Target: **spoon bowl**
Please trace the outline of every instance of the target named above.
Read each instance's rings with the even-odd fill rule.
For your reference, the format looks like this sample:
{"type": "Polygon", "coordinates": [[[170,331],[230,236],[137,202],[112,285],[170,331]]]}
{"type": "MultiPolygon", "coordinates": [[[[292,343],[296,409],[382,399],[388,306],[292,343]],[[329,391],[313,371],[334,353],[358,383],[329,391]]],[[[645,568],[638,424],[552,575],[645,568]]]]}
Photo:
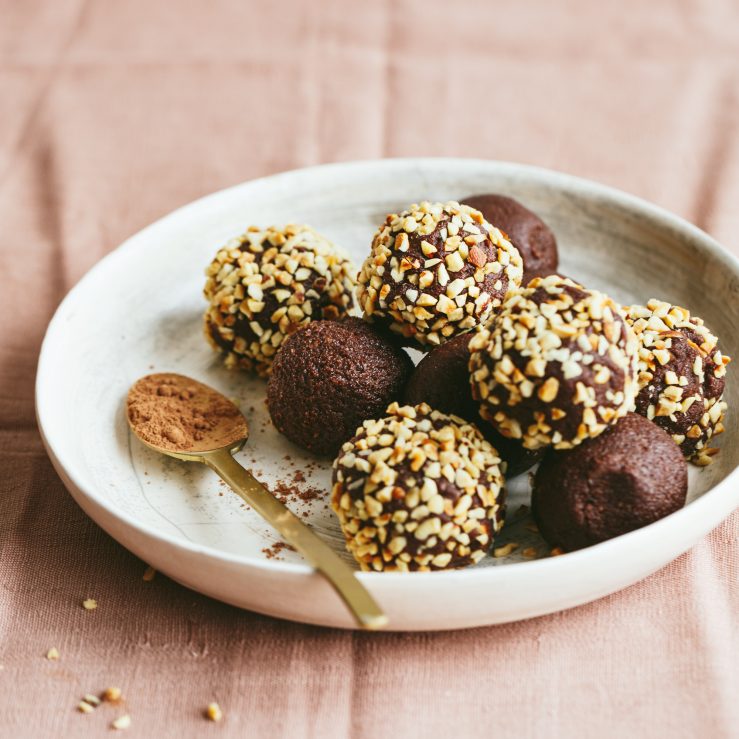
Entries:
{"type": "Polygon", "coordinates": [[[141,378],[130,388],[127,398],[127,419],[132,430],[141,441],[154,450],[185,461],[202,461],[205,454],[222,450],[236,452],[244,446],[249,436],[249,427],[246,419],[237,406],[225,396],[209,386],[183,375],[174,373],[156,373],[141,378]]]}

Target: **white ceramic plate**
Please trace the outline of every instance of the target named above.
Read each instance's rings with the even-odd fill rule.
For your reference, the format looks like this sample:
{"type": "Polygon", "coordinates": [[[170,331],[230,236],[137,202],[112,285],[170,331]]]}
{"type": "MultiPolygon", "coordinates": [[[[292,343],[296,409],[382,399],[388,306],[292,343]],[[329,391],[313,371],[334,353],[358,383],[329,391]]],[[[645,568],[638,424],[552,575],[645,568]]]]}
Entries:
{"type": "MultiPolygon", "coordinates": [[[[250,224],[308,222],[347,250],[358,266],[368,250],[372,234],[385,215],[416,201],[458,199],[474,193],[497,191],[518,198],[548,221],[559,239],[562,272],[603,290],[622,302],[643,302],[654,296],[687,306],[703,318],[721,339],[724,352],[739,357],[739,341],[735,329],[739,312],[739,263],[702,231],[644,201],[590,182],[531,167],[477,160],[419,159],[352,163],[317,167],[250,182],[206,197],[177,211],[138,233],[97,265],[67,296],[50,324],[41,353],[37,382],[37,414],[50,457],[75,500],[100,526],[143,560],[190,588],[238,606],[284,618],[323,625],[351,627],[353,622],[332,589],[292,551],[278,551],[276,534],[221,484],[208,469],[158,456],[131,439],[124,418],[124,397],[133,380],[154,370],[186,373],[236,398],[251,421],[252,437],[239,458],[272,488],[293,482],[310,499],[314,488],[324,492],[310,501],[291,495],[290,505],[343,552],[341,534],[328,506],[329,470],[280,437],[272,428],[264,407],[264,382],[222,368],[201,335],[203,270],[219,246],[250,224]]],[[[399,630],[452,629],[517,620],[579,605],[630,585],[680,555],[739,505],[737,477],[739,387],[730,368],[727,392],[730,411],[717,462],[703,470],[691,469],[689,503],[684,509],[648,527],[582,551],[558,557],[544,557],[549,548],[522,521],[507,528],[504,537],[522,543],[518,554],[505,559],[488,558],[472,569],[437,573],[359,575],[389,615],[391,628],[399,630]],[[534,546],[543,558],[524,562],[520,550],[534,546]]],[[[509,513],[529,500],[526,474],[511,484],[509,513]]]]}

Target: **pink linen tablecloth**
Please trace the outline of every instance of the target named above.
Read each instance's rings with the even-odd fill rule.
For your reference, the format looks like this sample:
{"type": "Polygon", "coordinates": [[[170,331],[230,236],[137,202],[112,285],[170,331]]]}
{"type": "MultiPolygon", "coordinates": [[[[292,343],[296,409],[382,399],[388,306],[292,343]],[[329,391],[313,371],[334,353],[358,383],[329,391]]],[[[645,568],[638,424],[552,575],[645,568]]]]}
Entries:
{"type": "Polygon", "coordinates": [[[34,420],[33,386],[38,350],[47,323],[64,294],[93,264],[129,235],[179,205],[219,188],[285,169],[329,161],[412,155],[472,156],[528,162],[590,177],[651,199],[703,227],[735,252],[739,250],[739,8],[733,0],[506,2],[341,2],[102,0],[0,0],[0,503],[0,737],[68,737],[104,735],[116,715],[131,714],[131,737],[447,737],[698,737],[739,737],[739,515],[735,514],[688,553],[644,582],[588,606],[527,622],[455,633],[367,635],[312,628],[243,612],[190,592],[158,575],[150,584],[141,580],[145,566],[87,519],[62,486],[44,452],[34,420]],[[124,689],[126,707],[103,706],[88,716],[74,711],[81,696],[114,685],[124,689]],[[225,712],[222,723],[207,722],[201,712],[214,699],[225,712]],[[85,597],[98,599],[96,611],[80,608],[85,597]],[[51,646],[59,649],[59,661],[44,659],[51,646]]]}

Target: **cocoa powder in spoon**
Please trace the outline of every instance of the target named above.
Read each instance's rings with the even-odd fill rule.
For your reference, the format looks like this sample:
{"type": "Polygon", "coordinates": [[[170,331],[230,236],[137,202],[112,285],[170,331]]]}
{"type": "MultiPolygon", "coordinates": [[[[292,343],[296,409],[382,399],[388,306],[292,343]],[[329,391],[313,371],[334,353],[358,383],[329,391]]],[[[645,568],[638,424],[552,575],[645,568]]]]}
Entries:
{"type": "Polygon", "coordinates": [[[248,428],[245,419],[237,407],[227,398],[211,388],[190,378],[175,373],[159,373],[143,377],[132,386],[127,396],[127,414],[130,423],[140,438],[154,446],[177,452],[204,451],[218,448],[232,444],[248,435],[248,428]]]}

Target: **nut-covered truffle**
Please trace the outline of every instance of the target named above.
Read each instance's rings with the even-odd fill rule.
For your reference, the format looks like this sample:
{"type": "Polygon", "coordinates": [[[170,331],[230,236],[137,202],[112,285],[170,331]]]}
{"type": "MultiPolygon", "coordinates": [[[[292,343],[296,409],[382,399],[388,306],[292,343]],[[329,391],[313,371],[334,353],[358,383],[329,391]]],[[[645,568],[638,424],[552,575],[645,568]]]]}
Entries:
{"type": "Polygon", "coordinates": [[[252,227],[220,249],[206,271],[207,277],[204,293],[209,305],[204,318],[205,333],[211,344],[224,355],[226,366],[254,370],[264,377],[268,374],[274,356],[287,335],[313,320],[338,318],[353,307],[353,270],[351,264],[334,245],[308,226],[288,225],[284,229],[270,228],[263,230],[252,227]]]}
{"type": "Polygon", "coordinates": [[[473,395],[481,403],[480,412],[504,436],[522,440],[524,446],[531,449],[552,445],[558,449],[570,448],[589,438],[595,437],[633,408],[636,391],[636,339],[622,316],[620,307],[609,297],[564,278],[551,276],[535,279],[523,290],[509,298],[490,327],[481,330],[470,342],[470,369],[473,395]]]}
{"type": "Polygon", "coordinates": [[[437,345],[486,321],[507,295],[522,283],[522,261],[517,251],[496,228],[487,223],[480,212],[452,201],[444,204],[424,202],[398,214],[390,214],[374,238],[370,254],[359,273],[358,299],[367,319],[387,326],[411,344],[421,348],[437,345]]]}
{"type": "Polygon", "coordinates": [[[365,422],[354,437],[344,445],[334,464],[332,506],[339,519],[349,549],[363,570],[432,570],[459,567],[477,562],[484,557],[503,521],[504,490],[498,455],[475,427],[456,417],[445,415],[422,404],[416,407],[393,404],[388,408],[386,417],[365,422]]]}
{"type": "Polygon", "coordinates": [[[652,298],[645,306],[634,305],[626,308],[626,318],[632,327],[639,343],[638,382],[640,387],[636,400],[636,411],[663,428],[680,447],[686,458],[701,466],[709,464],[718,450],[707,445],[711,438],[724,430],[723,421],[727,405],[723,399],[726,369],[730,359],[720,352],[717,339],[708,329],[700,318],[691,315],[687,309],[652,298]]]}
{"type": "Polygon", "coordinates": [[[463,203],[479,210],[487,221],[502,231],[520,253],[523,261],[524,274],[522,284],[525,285],[536,276],[547,276],[558,271],[558,251],[555,235],[542,219],[515,199],[499,194],[483,194],[466,198],[463,203]]]}
{"type": "Polygon", "coordinates": [[[406,352],[378,333],[375,328],[358,318],[347,318],[340,321],[315,321],[297,331],[288,338],[275,358],[267,387],[267,403],[274,426],[293,442],[318,455],[334,457],[343,443],[353,436],[362,421],[382,415],[389,404],[400,397],[413,367],[412,362],[406,352]]]}
{"type": "Polygon", "coordinates": [[[529,450],[523,447],[520,441],[506,438],[494,430],[490,423],[480,417],[478,403],[473,399],[469,379],[469,343],[473,334],[467,333],[458,336],[429,352],[415,368],[405,389],[403,400],[406,405],[417,405],[423,402],[443,413],[455,415],[475,424],[500,455],[505,465],[505,475],[509,478],[519,474],[536,464],[544,450],[529,450]]]}
{"type": "Polygon", "coordinates": [[[597,438],[588,440],[573,450],[559,452],[548,450],[534,478],[532,497],[532,512],[539,530],[550,545],[570,551],[590,546],[649,524],[681,508],[685,502],[687,491],[687,465],[678,448],[664,431],[637,414],[629,413],[597,438]]]}

